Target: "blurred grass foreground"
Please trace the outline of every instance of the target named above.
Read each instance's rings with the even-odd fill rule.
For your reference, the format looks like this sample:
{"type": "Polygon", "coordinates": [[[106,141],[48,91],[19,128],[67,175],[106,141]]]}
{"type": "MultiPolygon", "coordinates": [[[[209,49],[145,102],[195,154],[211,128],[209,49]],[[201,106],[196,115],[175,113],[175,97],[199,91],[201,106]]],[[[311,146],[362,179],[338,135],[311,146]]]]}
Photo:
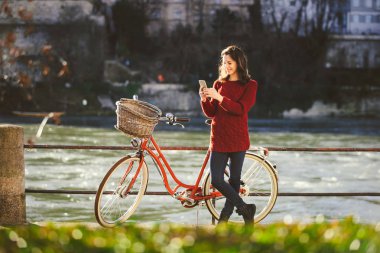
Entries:
{"type": "Polygon", "coordinates": [[[149,225],[130,224],[111,229],[107,229],[99,227],[80,224],[71,224],[59,225],[50,223],[43,226],[31,225],[0,228],[0,252],[109,252],[241,252],[360,252],[373,253],[380,252],[380,224],[362,224],[355,222],[353,218],[349,217],[341,221],[325,222],[323,218],[317,219],[315,223],[306,224],[289,222],[258,225],[254,228],[241,225],[228,224],[215,227],[211,226],[196,227],[165,223],[149,225]]]}

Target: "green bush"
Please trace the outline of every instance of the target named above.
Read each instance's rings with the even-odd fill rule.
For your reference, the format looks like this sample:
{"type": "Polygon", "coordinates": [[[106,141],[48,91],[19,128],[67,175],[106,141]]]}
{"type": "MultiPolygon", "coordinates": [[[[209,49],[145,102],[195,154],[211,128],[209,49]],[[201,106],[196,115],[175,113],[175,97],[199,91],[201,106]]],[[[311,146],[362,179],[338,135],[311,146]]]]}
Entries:
{"type": "Polygon", "coordinates": [[[44,226],[31,225],[12,227],[0,229],[0,252],[55,252],[170,252],[287,252],[362,252],[373,253],[380,252],[380,224],[374,225],[355,223],[351,217],[344,220],[333,222],[326,222],[307,224],[300,223],[290,224],[277,223],[266,225],[257,225],[255,228],[229,224],[215,227],[211,226],[205,226],[197,227],[163,223],[147,226],[135,224],[129,224],[111,229],[100,228],[96,226],[70,225],[59,226],[55,224],[48,224],[44,226]]]}

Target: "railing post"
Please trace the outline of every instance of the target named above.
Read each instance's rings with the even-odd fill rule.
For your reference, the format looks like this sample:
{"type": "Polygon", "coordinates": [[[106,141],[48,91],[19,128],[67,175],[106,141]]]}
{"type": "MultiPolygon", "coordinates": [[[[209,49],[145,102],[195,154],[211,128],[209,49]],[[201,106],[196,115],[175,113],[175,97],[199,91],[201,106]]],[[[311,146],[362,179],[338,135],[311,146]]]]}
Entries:
{"type": "Polygon", "coordinates": [[[13,225],[26,223],[25,185],[24,156],[24,135],[23,128],[19,126],[2,124],[4,125],[0,125],[0,225],[13,225]]]}

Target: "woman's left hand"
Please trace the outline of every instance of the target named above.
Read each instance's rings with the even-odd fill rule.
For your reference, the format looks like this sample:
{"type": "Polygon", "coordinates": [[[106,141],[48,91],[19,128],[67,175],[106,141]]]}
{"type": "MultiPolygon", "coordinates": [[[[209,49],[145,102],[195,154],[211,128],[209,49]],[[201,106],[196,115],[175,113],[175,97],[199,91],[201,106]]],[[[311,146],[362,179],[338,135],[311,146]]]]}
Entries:
{"type": "Polygon", "coordinates": [[[223,97],[219,94],[215,88],[207,88],[203,90],[204,95],[207,97],[213,98],[214,99],[220,102],[222,101],[223,97]]]}

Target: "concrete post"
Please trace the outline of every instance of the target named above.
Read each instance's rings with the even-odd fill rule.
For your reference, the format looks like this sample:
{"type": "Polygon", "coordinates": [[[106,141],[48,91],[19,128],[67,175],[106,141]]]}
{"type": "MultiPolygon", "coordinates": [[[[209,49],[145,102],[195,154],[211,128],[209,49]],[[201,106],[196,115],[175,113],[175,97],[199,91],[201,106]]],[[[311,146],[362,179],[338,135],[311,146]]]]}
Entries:
{"type": "Polygon", "coordinates": [[[7,225],[26,224],[25,184],[24,157],[24,150],[23,146],[24,140],[24,133],[22,127],[13,125],[4,125],[0,125],[0,225],[7,225]]]}

